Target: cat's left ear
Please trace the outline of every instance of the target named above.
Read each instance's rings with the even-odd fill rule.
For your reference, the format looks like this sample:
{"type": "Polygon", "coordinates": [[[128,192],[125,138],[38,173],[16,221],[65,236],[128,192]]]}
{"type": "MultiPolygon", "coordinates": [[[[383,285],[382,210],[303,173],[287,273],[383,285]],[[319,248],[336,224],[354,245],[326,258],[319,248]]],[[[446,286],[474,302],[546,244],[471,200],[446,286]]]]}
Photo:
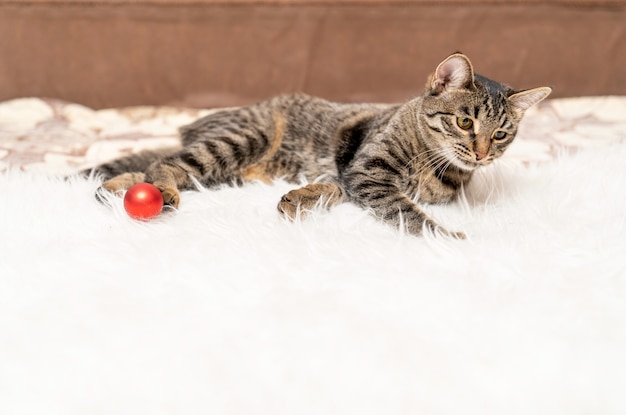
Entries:
{"type": "Polygon", "coordinates": [[[518,92],[510,96],[509,96],[508,100],[514,111],[523,116],[526,110],[540,102],[546,98],[552,91],[552,89],[548,87],[541,87],[537,88],[518,92]]]}
{"type": "Polygon", "coordinates": [[[431,93],[439,94],[445,91],[450,91],[464,89],[474,89],[474,73],[472,65],[468,58],[464,55],[460,53],[455,53],[447,58],[439,64],[429,81],[429,86],[431,93]]]}

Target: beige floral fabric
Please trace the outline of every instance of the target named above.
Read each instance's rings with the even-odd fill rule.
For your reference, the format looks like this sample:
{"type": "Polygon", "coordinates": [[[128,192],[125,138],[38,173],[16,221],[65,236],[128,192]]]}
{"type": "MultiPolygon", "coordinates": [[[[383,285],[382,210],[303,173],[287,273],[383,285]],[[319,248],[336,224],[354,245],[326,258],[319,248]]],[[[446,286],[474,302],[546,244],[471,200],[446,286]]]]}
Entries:
{"type": "Polygon", "coordinates": [[[113,109],[95,110],[76,104],[55,100],[32,98],[23,98],[0,103],[0,171],[10,168],[32,171],[39,171],[54,174],[68,174],[113,158],[150,148],[173,145],[178,141],[177,128],[209,113],[208,110],[160,107],[136,107],[113,109]]]}
{"type": "MultiPolygon", "coordinates": [[[[206,110],[170,107],[151,107],[145,106],[111,109],[95,110],[76,104],[51,99],[23,98],[0,103],[0,171],[15,168],[25,171],[34,171],[52,174],[69,174],[104,161],[144,149],[176,144],[178,127],[216,110],[206,110]]],[[[523,163],[551,160],[561,151],[601,145],[626,139],[626,97],[585,97],[579,98],[549,100],[530,110],[525,119],[515,143],[505,155],[509,160],[523,163]]]]}

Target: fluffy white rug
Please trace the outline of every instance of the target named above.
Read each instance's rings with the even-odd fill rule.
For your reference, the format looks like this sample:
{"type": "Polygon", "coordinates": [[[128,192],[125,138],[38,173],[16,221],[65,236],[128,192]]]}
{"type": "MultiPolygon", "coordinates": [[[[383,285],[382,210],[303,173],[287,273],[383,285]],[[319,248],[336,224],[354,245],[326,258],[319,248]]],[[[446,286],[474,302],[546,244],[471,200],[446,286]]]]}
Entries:
{"type": "Polygon", "coordinates": [[[184,194],[180,211],[148,223],[134,222],[125,215],[119,198],[112,209],[99,205],[92,196],[98,182],[82,179],[67,182],[47,176],[10,171],[0,175],[0,412],[4,414],[546,414],[625,414],[626,406],[626,144],[592,148],[529,168],[504,161],[475,178],[464,202],[428,208],[441,223],[471,236],[466,242],[407,236],[380,224],[352,205],[344,205],[295,225],[281,221],[274,210],[279,197],[291,187],[283,183],[184,194]]]}

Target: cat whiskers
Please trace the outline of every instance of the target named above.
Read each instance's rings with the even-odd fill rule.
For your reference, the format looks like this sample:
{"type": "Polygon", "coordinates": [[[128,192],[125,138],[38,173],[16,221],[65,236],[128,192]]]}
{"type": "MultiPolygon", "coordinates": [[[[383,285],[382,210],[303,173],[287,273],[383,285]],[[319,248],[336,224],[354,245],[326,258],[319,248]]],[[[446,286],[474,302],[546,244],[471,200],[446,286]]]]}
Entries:
{"type": "Polygon", "coordinates": [[[439,179],[442,176],[452,163],[455,157],[456,157],[453,150],[449,148],[436,148],[423,151],[409,161],[405,167],[409,167],[413,163],[418,162],[422,161],[415,173],[414,171],[411,175],[419,177],[424,171],[435,169],[438,173],[439,179]],[[422,160],[425,155],[425,161],[422,160]]]}
{"type": "Polygon", "coordinates": [[[416,170],[410,173],[411,180],[407,192],[415,203],[418,203],[421,195],[423,178],[421,174],[435,172],[440,181],[445,172],[453,162],[454,157],[453,150],[448,148],[437,148],[421,152],[409,162],[415,165],[410,166],[416,170]]]}
{"type": "Polygon", "coordinates": [[[439,150],[440,149],[429,149],[419,153],[413,157],[405,164],[404,168],[409,168],[413,162],[417,161],[417,160],[421,159],[422,156],[426,155],[428,158],[430,153],[431,154],[439,150]]]}
{"type": "Polygon", "coordinates": [[[442,155],[439,154],[441,151],[440,147],[435,149],[429,149],[421,152],[412,158],[405,164],[404,169],[411,169],[417,167],[419,168],[414,172],[410,175],[415,175],[419,174],[423,171],[426,166],[431,165],[442,155]],[[422,162],[424,158],[426,158],[426,162],[422,162]],[[435,156],[433,161],[432,155],[435,156]],[[419,165],[421,161],[421,166],[419,165]]]}
{"type": "Polygon", "coordinates": [[[448,148],[444,148],[442,152],[444,158],[437,163],[434,167],[435,171],[438,175],[436,177],[441,180],[446,171],[454,161],[456,157],[454,150],[448,148]]]}

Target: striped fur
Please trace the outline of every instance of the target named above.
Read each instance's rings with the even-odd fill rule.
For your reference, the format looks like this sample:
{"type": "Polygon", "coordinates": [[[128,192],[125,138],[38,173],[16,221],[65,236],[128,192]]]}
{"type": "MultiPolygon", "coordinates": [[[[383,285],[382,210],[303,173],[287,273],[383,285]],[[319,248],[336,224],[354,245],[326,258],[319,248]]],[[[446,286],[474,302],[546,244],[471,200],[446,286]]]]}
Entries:
{"type": "Polygon", "coordinates": [[[131,156],[96,167],[94,171],[105,176],[104,189],[120,193],[136,182],[147,181],[159,187],[167,204],[179,206],[181,189],[194,189],[194,179],[208,186],[230,183],[239,184],[255,180],[267,182],[279,177],[295,183],[303,178],[316,183],[289,192],[279,201],[278,210],[283,216],[293,219],[303,215],[316,205],[328,207],[347,200],[371,211],[376,217],[396,227],[402,225],[411,234],[420,235],[425,228],[449,236],[463,238],[462,232],[447,232],[421,210],[418,203],[444,203],[453,200],[478,167],[486,165],[501,156],[513,140],[524,111],[547,96],[551,90],[545,87],[519,92],[474,73],[470,61],[463,54],[453,54],[442,62],[428,79],[424,94],[401,105],[379,104],[340,104],[305,95],[280,96],[243,108],[221,111],[205,117],[181,129],[182,148],[131,156]]]}

